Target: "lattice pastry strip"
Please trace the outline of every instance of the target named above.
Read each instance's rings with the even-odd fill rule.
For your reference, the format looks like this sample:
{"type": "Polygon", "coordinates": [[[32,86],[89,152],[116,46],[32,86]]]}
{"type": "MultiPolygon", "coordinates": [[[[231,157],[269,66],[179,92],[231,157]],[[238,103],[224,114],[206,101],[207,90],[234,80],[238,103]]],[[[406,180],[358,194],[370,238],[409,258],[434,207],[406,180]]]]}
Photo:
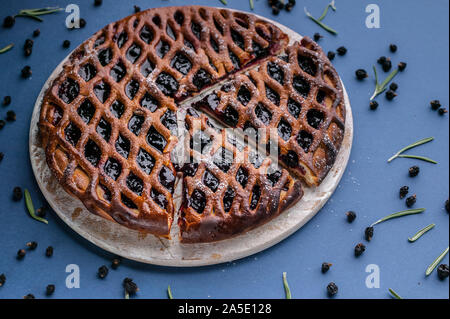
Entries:
{"type": "Polygon", "coordinates": [[[193,106],[206,111],[229,126],[240,128],[247,132],[252,132],[269,150],[271,142],[269,136],[271,127],[278,130],[277,142],[279,149],[279,158],[284,165],[297,175],[303,178],[308,185],[318,185],[324,179],[334,162],[343,138],[345,118],[344,98],[341,84],[336,72],[318,45],[306,37],[287,49],[287,56],[272,57],[262,63],[258,68],[234,77],[232,81],[199,101],[193,106]],[[258,136],[256,130],[262,128],[267,128],[265,135],[258,136]]]}
{"type": "Polygon", "coordinates": [[[181,242],[207,242],[225,239],[259,226],[278,215],[301,199],[303,192],[300,182],[293,179],[288,172],[273,165],[270,159],[239,143],[230,132],[218,129],[203,115],[198,117],[192,110],[186,118],[186,123],[189,130],[188,138],[185,143],[190,155],[197,162],[187,164],[183,167],[184,183],[184,199],[180,211],[179,225],[181,242]]]}

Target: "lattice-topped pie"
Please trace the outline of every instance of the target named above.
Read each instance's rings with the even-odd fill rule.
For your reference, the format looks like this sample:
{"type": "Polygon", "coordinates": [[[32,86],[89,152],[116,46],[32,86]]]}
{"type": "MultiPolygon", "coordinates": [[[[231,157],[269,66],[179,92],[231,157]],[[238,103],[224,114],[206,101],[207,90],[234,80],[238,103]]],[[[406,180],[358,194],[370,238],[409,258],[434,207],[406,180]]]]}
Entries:
{"type": "MultiPolygon", "coordinates": [[[[298,201],[303,195],[301,181],[317,186],[326,175],[340,147],[344,129],[345,115],[340,79],[318,45],[308,39],[287,48],[289,39],[278,27],[253,15],[223,9],[195,6],[149,9],[108,25],[73,51],[62,70],[46,92],[41,107],[39,126],[48,166],[65,190],[80,199],[91,212],[130,228],[168,238],[174,218],[174,191],[177,177],[183,179],[183,201],[179,215],[180,239],[184,242],[205,242],[226,239],[258,226],[281,213],[298,201]],[[285,168],[278,167],[271,156],[253,151],[248,144],[240,147],[236,137],[231,141],[226,131],[213,126],[210,120],[190,109],[185,119],[178,117],[179,111],[192,104],[195,108],[207,110],[211,116],[233,128],[278,128],[281,162],[285,168]],[[181,143],[185,143],[190,158],[197,162],[181,166],[174,162],[173,151],[181,143]],[[193,103],[185,101],[216,85],[221,88],[193,103]],[[200,153],[195,146],[200,135],[200,153]],[[202,154],[204,142],[209,153],[202,154]],[[236,156],[245,160],[236,161],[236,156]]],[[[259,137],[270,146],[268,135],[259,137]]]]}

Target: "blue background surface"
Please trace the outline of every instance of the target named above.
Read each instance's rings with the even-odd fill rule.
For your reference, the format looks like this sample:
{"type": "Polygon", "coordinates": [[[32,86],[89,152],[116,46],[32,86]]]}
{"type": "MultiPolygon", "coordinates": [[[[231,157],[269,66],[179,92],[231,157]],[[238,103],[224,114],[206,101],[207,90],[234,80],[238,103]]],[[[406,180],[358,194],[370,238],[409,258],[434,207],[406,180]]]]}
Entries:
{"type": "MultiPolygon", "coordinates": [[[[449,232],[448,215],[443,205],[448,196],[449,164],[449,115],[440,116],[429,108],[429,100],[440,99],[444,106],[448,106],[449,68],[448,23],[449,2],[445,0],[360,1],[336,0],[337,12],[329,12],[324,22],[340,31],[338,36],[329,35],[305,16],[303,6],[318,18],[328,1],[298,0],[292,13],[282,12],[276,19],[301,34],[312,36],[316,31],[326,36],[319,42],[326,52],[344,45],[348,48],[348,55],[334,59],[334,64],[345,84],[351,99],[354,119],[354,143],[349,164],[338,189],[321,212],[299,231],[279,244],[263,252],[235,262],[200,268],[166,268],[125,261],[118,270],[111,270],[105,281],[96,278],[97,268],[104,264],[109,265],[114,256],[94,246],[69,229],[53,212],[48,213],[49,226],[38,222],[27,216],[23,202],[17,203],[11,200],[13,186],[17,185],[30,190],[36,207],[40,207],[45,201],[36,184],[29,161],[28,144],[29,122],[36,97],[47,78],[69,51],[62,48],[62,40],[70,39],[72,49],[105,25],[133,13],[134,3],[142,8],[175,5],[201,4],[222,6],[219,0],[142,0],[122,1],[104,0],[102,7],[93,7],[93,0],[59,1],[39,1],[39,6],[79,4],[87,25],[84,29],[69,31],[64,27],[65,13],[44,16],[44,23],[18,18],[13,29],[0,28],[0,48],[14,41],[16,48],[0,57],[0,97],[12,95],[12,104],[7,107],[0,106],[0,118],[4,119],[9,108],[17,113],[17,121],[6,125],[0,132],[0,152],[6,153],[0,167],[0,271],[6,274],[7,282],[0,290],[0,298],[20,298],[30,292],[38,298],[45,298],[45,287],[50,283],[57,285],[53,298],[123,298],[122,279],[127,276],[133,278],[140,288],[137,298],[165,298],[167,284],[172,286],[174,296],[180,298],[285,298],[280,274],[286,270],[294,298],[326,298],[326,285],[333,280],[340,288],[336,298],[389,298],[388,288],[392,288],[405,298],[449,298],[448,280],[440,281],[435,273],[425,278],[425,268],[448,246],[449,232]],[[380,55],[390,55],[394,65],[403,60],[408,63],[407,70],[396,77],[399,96],[391,103],[383,95],[378,98],[381,107],[375,112],[369,110],[368,101],[374,87],[371,67],[380,55]],[[374,238],[361,258],[354,258],[353,249],[358,242],[363,242],[364,227],[381,217],[407,208],[398,197],[398,189],[407,184],[418,197],[416,207],[427,207],[426,213],[389,221],[376,227],[374,238]],[[385,160],[402,147],[427,136],[434,136],[436,140],[409,153],[429,156],[438,161],[438,165],[407,159],[398,159],[389,164],[385,160]],[[81,270],[81,289],[65,288],[65,266],[72,263],[79,265],[81,270]],[[381,10],[381,29],[366,29],[366,4],[377,2],[381,10]],[[381,276],[381,288],[368,289],[365,285],[366,267],[369,263],[379,265],[381,276]],[[35,41],[33,54],[26,59],[21,46],[37,27],[42,33],[35,41]],[[16,252],[32,239],[39,242],[38,250],[28,253],[23,261],[16,260],[16,252]],[[429,223],[436,223],[435,228],[412,245],[407,238],[429,223]],[[355,79],[354,70],[364,67],[372,76],[361,83],[355,79]],[[20,71],[26,64],[32,67],[33,77],[25,80],[20,77],[20,71]],[[408,178],[408,168],[415,164],[421,167],[420,175],[414,179],[408,178]],[[356,211],[358,216],[353,224],[346,223],[345,214],[348,210],[356,211]],[[323,261],[334,263],[331,269],[325,276],[319,271],[323,261]],[[49,259],[44,256],[45,248],[50,245],[55,248],[54,256],[49,259]],[[396,43],[400,49],[392,55],[388,49],[389,43],[396,43]]],[[[17,13],[20,9],[37,7],[36,1],[2,0],[0,6],[0,18],[17,13]]],[[[265,0],[255,0],[255,13],[274,19],[265,0]]],[[[228,0],[229,7],[250,11],[247,0],[228,0]]],[[[387,75],[380,70],[380,78],[387,75]]]]}

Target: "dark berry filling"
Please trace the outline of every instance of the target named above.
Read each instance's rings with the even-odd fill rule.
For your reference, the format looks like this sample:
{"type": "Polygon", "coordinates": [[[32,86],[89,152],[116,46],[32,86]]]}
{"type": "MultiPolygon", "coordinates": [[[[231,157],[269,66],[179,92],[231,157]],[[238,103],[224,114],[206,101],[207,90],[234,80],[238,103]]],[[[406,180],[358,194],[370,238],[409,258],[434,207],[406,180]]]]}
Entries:
{"type": "Polygon", "coordinates": [[[288,167],[293,168],[298,167],[299,161],[298,156],[295,152],[291,151],[288,151],[287,154],[280,155],[282,160],[288,167]]]}
{"type": "Polygon", "coordinates": [[[174,18],[177,23],[181,26],[183,24],[184,20],[184,16],[182,12],[178,11],[174,14],[174,18]]]}
{"type": "Polygon", "coordinates": [[[197,131],[192,137],[190,141],[190,148],[202,154],[206,150],[204,149],[209,150],[212,141],[210,136],[209,136],[202,131],[197,131]]]}
{"type": "Polygon", "coordinates": [[[201,38],[201,26],[198,24],[194,22],[192,22],[191,25],[191,29],[193,34],[200,40],[201,38]]]}
{"type": "Polygon", "coordinates": [[[148,77],[149,74],[154,70],[155,66],[155,65],[151,60],[147,59],[146,59],[142,65],[141,68],[141,73],[142,73],[144,77],[148,77]]]}
{"type": "Polygon", "coordinates": [[[257,169],[261,166],[264,160],[264,158],[260,153],[250,152],[249,155],[249,162],[257,169]]]}
{"type": "Polygon", "coordinates": [[[250,90],[245,86],[244,85],[240,87],[240,88],[237,95],[237,100],[245,106],[249,103],[252,97],[250,90]]]}
{"type": "Polygon", "coordinates": [[[216,192],[220,183],[219,179],[212,174],[212,173],[207,170],[206,170],[204,174],[202,179],[204,184],[208,187],[214,192],[216,192]]]}
{"type": "Polygon", "coordinates": [[[127,60],[134,64],[141,54],[141,47],[135,43],[133,43],[129,48],[126,53],[126,56],[127,60]]]}
{"type": "Polygon", "coordinates": [[[166,29],[166,33],[171,39],[176,40],[176,37],[173,30],[170,26],[171,25],[167,24],[166,29]]]}
{"type": "Polygon", "coordinates": [[[161,193],[154,189],[152,189],[150,193],[150,195],[153,201],[159,206],[164,209],[166,209],[168,202],[164,194],[161,193]]]}
{"type": "Polygon", "coordinates": [[[99,82],[101,83],[96,84],[93,89],[96,96],[102,104],[103,103],[108,99],[108,98],[110,94],[110,87],[107,83],[103,82],[99,82]]]}
{"type": "Polygon", "coordinates": [[[260,198],[261,194],[261,189],[259,185],[255,185],[252,190],[252,196],[250,204],[250,209],[253,210],[256,208],[260,198]]]}
{"type": "Polygon", "coordinates": [[[245,44],[244,39],[241,34],[236,31],[232,29],[231,30],[231,36],[233,41],[237,46],[243,50],[245,49],[245,44]]]}
{"type": "Polygon", "coordinates": [[[139,82],[133,79],[128,83],[127,84],[125,88],[125,92],[128,98],[132,101],[139,89],[139,82]]]}
{"type": "Polygon", "coordinates": [[[154,158],[146,151],[143,149],[141,147],[136,158],[136,161],[139,166],[146,174],[150,174],[154,167],[156,162],[154,158]]]}
{"type": "Polygon", "coordinates": [[[281,138],[285,141],[288,141],[290,138],[292,133],[292,129],[291,125],[286,121],[287,120],[281,119],[278,125],[278,133],[281,138]]]}
{"type": "Polygon", "coordinates": [[[113,158],[108,158],[108,159],[104,166],[104,171],[107,175],[108,176],[114,180],[118,180],[117,179],[120,175],[122,170],[122,166],[121,166],[120,162],[113,158]]]}
{"type": "Polygon", "coordinates": [[[94,66],[93,65],[88,63],[80,67],[78,73],[83,80],[87,82],[91,80],[96,74],[97,72],[94,66]]]}
{"type": "Polygon", "coordinates": [[[98,57],[99,61],[102,66],[105,66],[110,63],[113,57],[113,53],[111,49],[112,48],[107,48],[103,50],[102,50],[99,52],[98,57]]]}
{"type": "Polygon", "coordinates": [[[182,169],[184,176],[188,176],[192,177],[195,176],[196,173],[198,168],[198,164],[196,163],[187,163],[189,164],[185,164],[182,169]]]}
{"type": "Polygon", "coordinates": [[[174,191],[175,177],[172,171],[172,170],[165,166],[163,166],[160,171],[159,176],[159,180],[162,185],[171,193],[175,192],[174,191]]]}
{"type": "Polygon", "coordinates": [[[261,103],[260,103],[256,106],[255,110],[255,114],[259,120],[260,119],[265,125],[268,125],[272,119],[272,115],[270,111],[261,103]]]}
{"type": "Polygon", "coordinates": [[[193,80],[193,84],[198,88],[196,89],[200,90],[211,83],[211,76],[206,70],[202,69],[201,69],[194,75],[193,80]]]}
{"type": "Polygon", "coordinates": [[[82,119],[86,124],[88,124],[94,115],[96,110],[94,106],[89,100],[90,99],[87,99],[83,101],[83,102],[77,110],[77,112],[82,119]]]}
{"type": "Polygon", "coordinates": [[[234,127],[238,124],[239,119],[239,115],[237,111],[230,105],[228,105],[224,111],[223,116],[223,118],[224,122],[225,122],[231,126],[234,127]]]}
{"type": "Polygon", "coordinates": [[[305,152],[306,153],[308,152],[311,145],[313,141],[313,135],[308,132],[303,130],[298,134],[297,138],[297,142],[300,146],[305,152]]]}
{"type": "Polygon", "coordinates": [[[127,207],[131,209],[137,209],[137,207],[136,205],[133,201],[123,194],[121,194],[121,200],[123,204],[127,207]]]}
{"type": "Polygon", "coordinates": [[[131,173],[127,176],[126,180],[126,184],[129,189],[138,195],[141,196],[143,190],[143,186],[144,188],[143,182],[139,177],[132,173],[131,173]]]}
{"type": "Polygon", "coordinates": [[[170,45],[166,42],[162,40],[156,45],[156,49],[155,47],[157,53],[160,58],[164,58],[164,56],[168,53],[170,49],[170,45]]]}
{"type": "Polygon", "coordinates": [[[318,129],[323,121],[324,119],[324,115],[321,111],[314,109],[312,109],[308,111],[307,116],[307,120],[309,125],[316,129],[318,129]]]}
{"type": "Polygon", "coordinates": [[[299,116],[301,111],[301,107],[300,103],[297,102],[290,98],[288,101],[287,107],[290,114],[296,118],[297,120],[299,116]]]}
{"type": "Polygon", "coordinates": [[[114,81],[119,82],[123,79],[127,72],[125,66],[120,60],[116,65],[111,68],[110,74],[114,81]]]}
{"type": "Polygon", "coordinates": [[[128,39],[128,36],[126,32],[124,31],[122,32],[121,32],[117,39],[117,44],[119,48],[122,48],[124,44],[125,44],[128,39]]]}
{"type": "Polygon", "coordinates": [[[237,182],[239,182],[242,187],[245,188],[248,182],[248,172],[246,168],[240,167],[237,172],[236,177],[237,182]]]}
{"type": "Polygon", "coordinates": [[[177,92],[179,88],[179,84],[178,83],[173,76],[172,76],[167,73],[163,72],[158,75],[158,76],[156,80],[156,83],[159,89],[167,96],[173,97],[173,95],[177,92]]]}
{"type": "Polygon", "coordinates": [[[300,76],[296,76],[293,80],[293,86],[296,91],[302,96],[305,98],[309,95],[310,89],[310,85],[304,78],[300,76]]]}
{"type": "Polygon", "coordinates": [[[163,152],[167,144],[167,141],[153,126],[149,129],[147,137],[147,141],[150,145],[156,149],[161,152],[163,152]]]}
{"type": "Polygon", "coordinates": [[[109,141],[109,139],[111,135],[111,125],[102,117],[99,122],[95,131],[107,141],[109,141]]]}
{"type": "Polygon", "coordinates": [[[313,76],[315,76],[317,71],[317,67],[313,60],[309,57],[299,55],[298,58],[298,62],[301,69],[305,72],[313,76]]]}
{"type": "Polygon", "coordinates": [[[128,157],[130,150],[130,144],[129,140],[120,134],[119,135],[116,141],[115,146],[116,150],[119,154],[125,158],[129,158],[128,157]]]}
{"type": "Polygon", "coordinates": [[[278,170],[272,173],[267,175],[268,180],[271,182],[272,187],[274,187],[277,183],[282,175],[282,172],[278,170]]]}
{"type": "Polygon", "coordinates": [[[64,131],[66,140],[71,144],[75,147],[77,143],[81,136],[81,132],[79,128],[72,122],[70,122],[67,126],[64,131]]]}
{"type": "Polygon", "coordinates": [[[137,136],[138,136],[141,130],[142,126],[145,120],[144,116],[134,114],[131,118],[128,124],[128,126],[129,130],[137,136]]]}
{"type": "Polygon", "coordinates": [[[235,192],[232,187],[228,187],[224,195],[223,200],[224,210],[225,212],[229,212],[232,206],[233,201],[235,197],[235,192]]]}
{"type": "Polygon", "coordinates": [[[178,129],[177,123],[177,119],[176,115],[173,111],[169,110],[167,110],[161,118],[161,123],[175,135],[177,134],[177,127],[178,129]]]}
{"type": "Polygon", "coordinates": [[[190,60],[182,53],[177,53],[171,62],[171,67],[178,71],[179,72],[184,75],[187,75],[192,68],[192,64],[190,60]]]}
{"type": "Polygon", "coordinates": [[[234,68],[235,69],[240,69],[240,65],[241,63],[239,58],[230,50],[229,51],[229,56],[231,61],[234,68]]]}
{"type": "Polygon", "coordinates": [[[227,173],[228,171],[231,167],[232,166],[234,157],[232,152],[222,147],[214,154],[213,161],[213,163],[220,169],[224,172],[227,173]]]}
{"type": "Polygon", "coordinates": [[[272,62],[269,62],[267,66],[267,71],[270,77],[271,77],[278,82],[283,85],[284,83],[284,73],[281,67],[276,64],[272,62]]]}
{"type": "Polygon", "coordinates": [[[195,189],[192,194],[190,198],[189,203],[190,207],[191,207],[198,212],[196,213],[202,214],[206,206],[206,197],[204,193],[202,191],[195,189]]]}
{"type": "Polygon", "coordinates": [[[124,104],[117,100],[111,104],[110,110],[113,115],[117,118],[120,119],[120,118],[123,114],[125,110],[125,108],[124,104]]]}
{"type": "Polygon", "coordinates": [[[58,95],[65,103],[70,104],[79,94],[80,88],[78,83],[74,80],[70,78],[67,78],[60,86],[58,91],[58,95]]]}
{"type": "Polygon", "coordinates": [[[266,97],[273,103],[278,106],[279,106],[280,102],[280,97],[278,93],[270,87],[267,84],[265,87],[266,95],[266,97]]]}
{"type": "Polygon", "coordinates": [[[140,33],[140,37],[144,42],[148,44],[152,41],[154,36],[152,31],[149,27],[145,25],[142,29],[140,33]]]}
{"type": "Polygon", "coordinates": [[[144,97],[141,99],[140,104],[142,107],[146,108],[152,112],[155,112],[159,106],[159,103],[157,99],[152,96],[148,93],[145,93],[144,97]]]}

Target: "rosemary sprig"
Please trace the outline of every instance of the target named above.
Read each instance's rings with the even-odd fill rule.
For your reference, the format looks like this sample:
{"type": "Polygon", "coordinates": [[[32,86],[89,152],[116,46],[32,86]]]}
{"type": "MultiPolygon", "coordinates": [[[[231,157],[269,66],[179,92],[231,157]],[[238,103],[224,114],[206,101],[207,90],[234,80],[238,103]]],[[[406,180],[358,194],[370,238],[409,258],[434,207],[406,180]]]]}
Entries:
{"type": "Polygon", "coordinates": [[[397,157],[404,158],[409,158],[416,159],[428,162],[434,164],[439,164],[436,161],[426,157],[414,155],[400,155],[397,157]]]}
{"type": "Polygon", "coordinates": [[[444,251],[444,252],[439,255],[434,261],[427,269],[426,272],[426,276],[430,275],[436,267],[441,261],[449,251],[449,247],[447,247],[444,251]]]}
{"type": "Polygon", "coordinates": [[[282,276],[283,278],[283,283],[286,296],[286,299],[292,299],[291,291],[290,290],[287,280],[287,273],[285,272],[284,271],[282,276]]]}
{"type": "Polygon", "coordinates": [[[336,1],[332,0],[325,8],[322,14],[317,20],[322,21],[326,16],[328,12],[328,9],[331,7],[333,11],[336,11],[335,3],[334,2],[336,1]]]}
{"type": "Polygon", "coordinates": [[[63,10],[62,8],[56,7],[46,7],[46,8],[26,9],[20,10],[18,14],[14,16],[17,17],[26,17],[34,19],[41,22],[44,20],[38,16],[40,16],[55,13],[63,10]]]}
{"type": "Polygon", "coordinates": [[[389,291],[391,294],[393,296],[397,299],[403,299],[401,296],[396,293],[393,289],[389,288],[389,291]]]}
{"type": "Polygon", "coordinates": [[[325,30],[335,35],[339,34],[338,33],[337,31],[330,27],[326,25],[321,21],[315,18],[307,11],[306,7],[304,7],[304,11],[307,16],[313,21],[325,30]]]}
{"type": "Polygon", "coordinates": [[[249,0],[250,4],[251,11],[252,10],[254,10],[254,1],[253,0],[249,0]]]}
{"type": "Polygon", "coordinates": [[[12,43],[8,45],[1,49],[0,50],[0,54],[6,53],[7,51],[11,50],[14,46],[14,44],[12,43]]]}
{"type": "Polygon", "coordinates": [[[434,137],[429,137],[417,141],[405,147],[400,150],[390,158],[389,157],[388,162],[390,162],[396,158],[399,157],[417,158],[420,159],[430,161],[433,163],[438,163],[434,161],[427,158],[418,156],[410,155],[400,155],[404,152],[408,150],[426,143],[430,142],[434,140],[434,137]]]}
{"type": "Polygon", "coordinates": [[[390,82],[397,74],[399,72],[398,68],[392,71],[387,77],[381,84],[378,81],[378,76],[377,71],[375,66],[373,66],[373,70],[374,70],[376,84],[374,93],[373,94],[370,99],[371,100],[372,100],[377,96],[382,93],[386,90],[387,86],[390,82]]]}
{"type": "Polygon", "coordinates": [[[167,289],[167,294],[169,299],[173,299],[173,297],[170,285],[169,285],[167,289]]]}
{"type": "Polygon", "coordinates": [[[414,209],[406,210],[391,214],[383,218],[378,220],[369,226],[373,227],[373,226],[390,219],[404,216],[414,214],[418,214],[423,212],[427,209],[423,208],[418,208],[420,209],[414,209]]]}
{"type": "Polygon", "coordinates": [[[29,191],[26,189],[25,188],[24,193],[26,206],[31,217],[38,221],[48,224],[48,221],[45,219],[40,217],[35,214],[34,205],[33,205],[29,191]]]}
{"type": "Polygon", "coordinates": [[[430,230],[435,227],[435,224],[431,224],[418,231],[413,237],[409,238],[408,239],[409,242],[414,242],[420,238],[423,235],[430,230]]]}
{"type": "Polygon", "coordinates": [[[227,5],[227,1],[225,0],[220,0],[220,1],[222,4],[227,5]]]}

